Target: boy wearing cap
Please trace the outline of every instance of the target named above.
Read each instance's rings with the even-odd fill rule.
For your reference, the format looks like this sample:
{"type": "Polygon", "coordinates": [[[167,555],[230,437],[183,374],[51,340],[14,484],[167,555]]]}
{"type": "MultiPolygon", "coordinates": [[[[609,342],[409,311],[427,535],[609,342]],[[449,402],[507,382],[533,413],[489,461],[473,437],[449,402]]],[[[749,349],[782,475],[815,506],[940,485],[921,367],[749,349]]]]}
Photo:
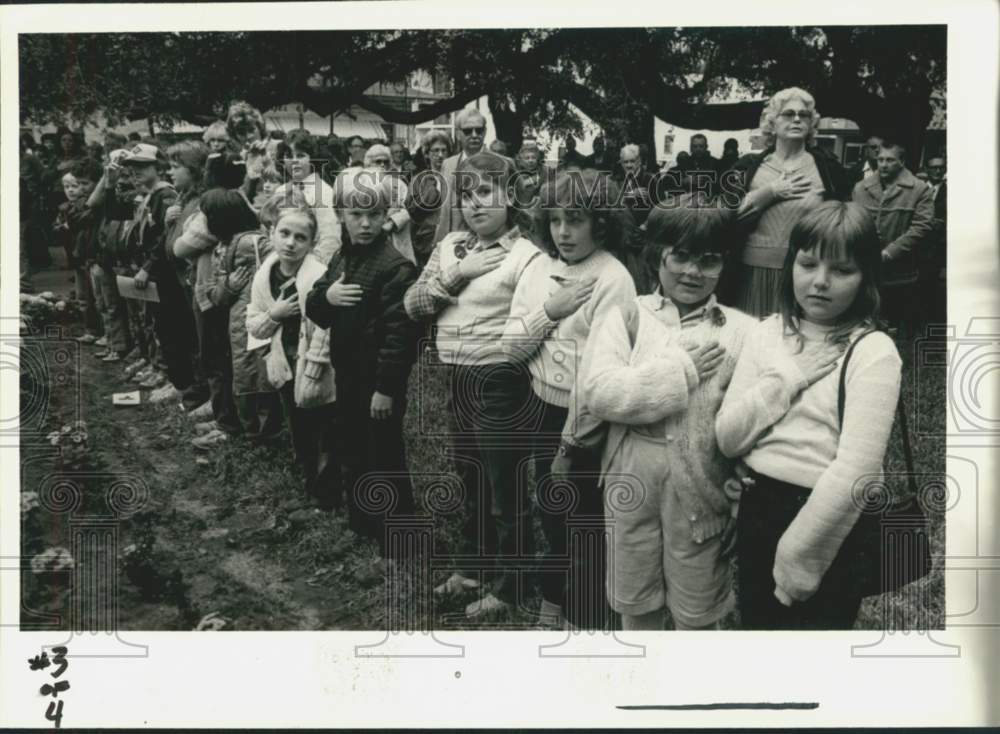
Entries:
{"type": "MultiPolygon", "coordinates": [[[[180,392],[190,387],[194,380],[191,345],[194,341],[193,327],[188,320],[176,318],[175,314],[185,311],[185,295],[176,269],[167,258],[165,246],[167,209],[177,202],[177,191],[161,177],[167,162],[157,146],[137,142],[120,162],[131,171],[134,182],[146,194],[137,206],[131,201],[119,201],[112,191],[108,191],[108,210],[112,217],[125,217],[129,211],[133,222],[129,237],[128,252],[137,270],[134,275],[135,287],[139,290],[146,289],[150,280],[156,283],[159,303],[146,305],[153,311],[153,324],[170,384],[152,395],[158,401],[175,398],[180,401],[180,392]]],[[[117,169],[109,167],[110,178],[117,178],[117,169]]],[[[143,386],[158,387],[155,378],[143,386]]]]}
{"type": "Polygon", "coordinates": [[[338,252],[331,258],[325,276],[318,280],[306,299],[306,316],[321,328],[330,328],[330,358],[335,371],[337,394],[345,430],[338,432],[343,444],[338,447],[352,530],[376,538],[385,552],[384,517],[389,511],[405,515],[412,511],[413,493],[406,463],[403,430],[407,384],[415,353],[419,326],[408,317],[403,304],[406,291],[416,279],[416,267],[395,248],[384,227],[392,198],[391,175],[356,169],[345,170],[335,181],[334,198],[346,235],[338,252]],[[392,484],[395,496],[383,503],[385,482],[392,484]]]}

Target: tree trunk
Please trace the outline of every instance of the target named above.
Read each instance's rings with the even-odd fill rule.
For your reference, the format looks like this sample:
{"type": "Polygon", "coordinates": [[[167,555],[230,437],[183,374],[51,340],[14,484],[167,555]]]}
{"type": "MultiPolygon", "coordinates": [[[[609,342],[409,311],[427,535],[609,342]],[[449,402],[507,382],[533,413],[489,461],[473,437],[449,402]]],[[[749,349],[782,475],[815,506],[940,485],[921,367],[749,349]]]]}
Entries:
{"type": "Polygon", "coordinates": [[[495,130],[496,138],[504,142],[507,146],[509,157],[515,157],[520,149],[523,140],[525,120],[520,113],[501,101],[496,101],[492,95],[489,99],[489,107],[495,130]]]}

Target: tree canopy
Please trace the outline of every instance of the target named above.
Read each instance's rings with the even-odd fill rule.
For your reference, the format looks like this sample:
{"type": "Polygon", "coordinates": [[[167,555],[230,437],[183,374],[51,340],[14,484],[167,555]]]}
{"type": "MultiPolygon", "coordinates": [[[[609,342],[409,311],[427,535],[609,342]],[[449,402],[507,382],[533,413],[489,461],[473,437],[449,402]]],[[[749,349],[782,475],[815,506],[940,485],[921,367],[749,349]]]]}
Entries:
{"type": "Polygon", "coordinates": [[[144,116],[166,125],[177,120],[204,122],[221,115],[229,101],[240,97],[263,109],[298,101],[322,115],[360,105],[397,124],[419,124],[487,94],[499,137],[517,146],[526,130],[544,128],[558,134],[580,132],[575,106],[619,141],[652,142],[653,115],[680,127],[723,130],[757,127],[765,95],[792,85],[812,91],[822,114],[855,120],[864,130],[877,130],[918,146],[931,115],[930,94],[943,88],[946,69],[946,28],[942,26],[648,28],[237,32],[34,35],[20,36],[20,107],[22,120],[82,122],[101,110],[111,122],[144,116]],[[418,111],[396,109],[363,94],[375,82],[400,80],[421,69],[447,75],[453,82],[453,95],[418,111]]]}

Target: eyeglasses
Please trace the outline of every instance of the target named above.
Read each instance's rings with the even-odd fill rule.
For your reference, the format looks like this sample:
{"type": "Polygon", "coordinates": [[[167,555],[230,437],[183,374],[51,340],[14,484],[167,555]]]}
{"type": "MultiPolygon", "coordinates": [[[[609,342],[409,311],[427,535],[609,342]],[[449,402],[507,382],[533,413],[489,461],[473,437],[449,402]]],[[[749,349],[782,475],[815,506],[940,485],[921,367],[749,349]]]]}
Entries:
{"type": "Polygon", "coordinates": [[[717,275],[722,272],[724,261],[723,255],[716,253],[706,252],[696,256],[686,249],[671,249],[666,252],[664,262],[669,269],[680,272],[684,270],[690,263],[694,263],[704,275],[709,277],[717,275]]]}
{"type": "Polygon", "coordinates": [[[485,134],[485,126],[479,126],[477,127],[473,127],[461,128],[461,131],[467,136],[475,135],[482,136],[485,134]]]}
{"type": "Polygon", "coordinates": [[[389,159],[383,158],[377,158],[371,160],[371,164],[374,165],[388,166],[390,162],[389,159]]]}
{"type": "Polygon", "coordinates": [[[805,121],[811,121],[813,117],[813,113],[808,110],[784,110],[778,115],[784,120],[788,122],[798,119],[805,121]]]}

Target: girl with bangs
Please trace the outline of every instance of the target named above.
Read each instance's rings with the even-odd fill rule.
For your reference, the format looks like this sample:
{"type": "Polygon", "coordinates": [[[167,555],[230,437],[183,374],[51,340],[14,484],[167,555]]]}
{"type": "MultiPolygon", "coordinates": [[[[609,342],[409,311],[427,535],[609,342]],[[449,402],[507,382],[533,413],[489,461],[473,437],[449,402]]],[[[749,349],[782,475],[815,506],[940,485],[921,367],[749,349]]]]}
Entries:
{"type": "MultiPolygon", "coordinates": [[[[531,449],[537,501],[542,513],[542,523],[552,560],[568,556],[568,521],[570,514],[603,517],[600,494],[596,487],[597,463],[585,457],[573,469],[579,473],[570,497],[562,477],[553,477],[549,469],[555,455],[571,453],[572,447],[559,443],[571,406],[571,394],[577,386],[577,372],[592,325],[611,309],[635,299],[636,291],[632,277],[617,255],[624,247],[627,213],[622,209],[617,185],[595,170],[567,171],[542,187],[537,211],[537,235],[545,252],[526,268],[514,291],[508,323],[503,336],[503,349],[511,359],[526,362],[531,379],[532,399],[531,413],[535,421],[531,449]]],[[[611,622],[602,594],[588,596],[568,591],[569,578],[581,572],[591,576],[595,570],[582,558],[573,558],[574,571],[558,567],[540,572],[543,600],[540,621],[589,628],[607,628],[611,622]]],[[[595,588],[600,589],[602,582],[598,577],[595,588]]]]}
{"type": "Polygon", "coordinates": [[[800,219],[792,229],[780,288],[780,312],[761,322],[747,340],[715,424],[720,450],[731,458],[742,457],[750,471],[738,514],[739,606],[744,629],[851,629],[860,606],[855,538],[860,509],[852,492],[861,479],[880,475],[900,390],[901,360],[890,336],[878,330],[881,246],[873,223],[861,205],[827,201],[800,219]],[[838,395],[841,379],[846,389],[842,406],[838,395]]]}
{"type": "MultiPolygon", "coordinates": [[[[404,302],[411,319],[422,321],[435,320],[438,358],[451,368],[452,449],[456,470],[464,484],[468,502],[461,554],[497,559],[488,594],[467,606],[466,615],[473,618],[498,612],[519,601],[523,591],[517,588],[517,569],[509,567],[518,556],[528,555],[533,545],[526,477],[517,476],[526,453],[523,436],[533,428],[525,419],[531,393],[527,371],[504,352],[501,342],[516,286],[529,263],[543,255],[516,225],[515,195],[511,188],[515,171],[509,160],[483,151],[460,162],[456,180],[465,184],[461,196],[463,221],[467,229],[450,233],[436,245],[416,283],[408,289],[404,302]]],[[[456,572],[435,590],[439,596],[456,595],[480,587],[479,581],[456,572]]]]}

